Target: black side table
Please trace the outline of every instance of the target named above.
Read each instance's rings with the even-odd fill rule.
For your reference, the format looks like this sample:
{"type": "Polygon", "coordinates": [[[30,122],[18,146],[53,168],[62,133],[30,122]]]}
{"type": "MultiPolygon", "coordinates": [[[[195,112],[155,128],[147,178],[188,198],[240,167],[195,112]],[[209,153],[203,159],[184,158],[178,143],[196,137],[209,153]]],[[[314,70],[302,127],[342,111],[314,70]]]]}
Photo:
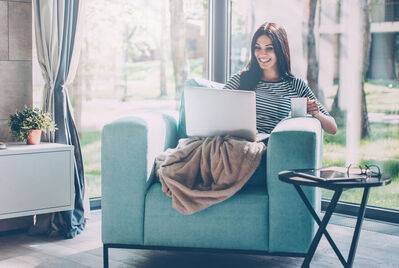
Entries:
{"type": "Polygon", "coordinates": [[[302,267],[309,267],[311,261],[313,257],[322,236],[324,234],[339,259],[344,267],[352,267],[358,243],[359,236],[364,216],[369,194],[370,188],[389,184],[391,181],[391,177],[381,173],[380,177],[370,177],[366,180],[349,181],[341,182],[331,182],[317,181],[299,176],[297,172],[305,171],[303,170],[293,170],[291,171],[283,171],[279,173],[279,179],[284,182],[293,184],[307,208],[319,226],[302,265],[302,267]],[[357,220],[347,261],[345,259],[332,239],[326,228],[329,221],[341,195],[344,190],[352,189],[353,188],[364,188],[362,199],[358,213],[357,220]],[[319,217],[313,208],[300,186],[309,186],[318,187],[333,190],[334,194],[322,220],[319,217]]]}

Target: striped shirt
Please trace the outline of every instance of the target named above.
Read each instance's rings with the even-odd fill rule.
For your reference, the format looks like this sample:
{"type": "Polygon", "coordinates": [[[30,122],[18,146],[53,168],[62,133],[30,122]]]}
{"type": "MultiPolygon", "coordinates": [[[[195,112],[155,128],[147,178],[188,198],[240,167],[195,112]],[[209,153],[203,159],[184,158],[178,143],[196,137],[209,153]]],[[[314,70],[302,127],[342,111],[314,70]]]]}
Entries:
{"type": "MultiPolygon", "coordinates": [[[[258,132],[263,133],[270,133],[280,121],[290,115],[291,105],[290,99],[296,97],[308,97],[311,99],[316,100],[322,113],[329,115],[327,111],[319,102],[304,80],[297,78],[289,79],[276,82],[259,81],[255,89],[256,97],[256,123],[258,132]]],[[[226,84],[224,88],[229,89],[238,89],[240,82],[240,74],[234,74],[226,84]]]]}

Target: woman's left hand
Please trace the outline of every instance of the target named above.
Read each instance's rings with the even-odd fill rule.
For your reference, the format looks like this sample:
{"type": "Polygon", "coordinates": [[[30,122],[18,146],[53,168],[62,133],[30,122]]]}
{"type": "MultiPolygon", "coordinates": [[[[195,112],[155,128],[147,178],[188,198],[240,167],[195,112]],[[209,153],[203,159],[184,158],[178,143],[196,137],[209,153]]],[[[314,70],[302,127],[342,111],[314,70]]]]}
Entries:
{"type": "Polygon", "coordinates": [[[316,116],[320,111],[319,107],[316,101],[317,100],[310,100],[308,97],[307,102],[307,113],[313,116],[316,116]]]}

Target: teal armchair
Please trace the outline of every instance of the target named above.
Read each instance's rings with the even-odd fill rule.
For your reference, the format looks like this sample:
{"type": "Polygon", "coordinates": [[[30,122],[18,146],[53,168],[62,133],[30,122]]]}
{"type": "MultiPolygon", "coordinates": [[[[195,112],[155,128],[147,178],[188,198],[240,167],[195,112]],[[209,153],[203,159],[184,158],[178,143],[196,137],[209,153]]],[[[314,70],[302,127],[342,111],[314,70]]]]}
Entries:
{"type": "MultiPolygon", "coordinates": [[[[316,226],[310,214],[292,185],[279,181],[278,173],[283,170],[306,168],[317,168],[321,167],[322,147],[322,131],[319,121],[311,117],[301,118],[288,118],[279,123],[270,136],[267,147],[267,151],[260,166],[244,187],[231,198],[192,215],[182,215],[172,207],[171,199],[162,192],[160,183],[154,180],[153,165],[155,156],[168,148],[176,147],[179,137],[185,137],[184,102],[178,119],[166,114],[149,114],[120,119],[105,126],[102,133],[102,234],[104,267],[108,267],[109,248],[209,250],[213,252],[231,252],[273,255],[304,256],[313,238],[316,226]]],[[[317,188],[304,188],[305,193],[316,210],[320,211],[320,194],[317,188]]],[[[186,84],[200,86],[205,84],[196,80],[191,80],[186,84]]],[[[206,86],[220,87],[222,85],[207,82],[206,86]]]]}

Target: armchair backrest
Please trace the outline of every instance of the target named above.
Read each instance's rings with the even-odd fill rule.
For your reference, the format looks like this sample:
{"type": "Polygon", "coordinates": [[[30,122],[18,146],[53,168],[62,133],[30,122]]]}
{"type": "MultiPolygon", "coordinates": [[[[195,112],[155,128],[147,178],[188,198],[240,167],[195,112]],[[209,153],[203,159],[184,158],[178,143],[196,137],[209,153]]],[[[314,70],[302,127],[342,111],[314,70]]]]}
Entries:
{"type": "MultiPolygon", "coordinates": [[[[187,87],[198,87],[217,88],[223,88],[224,84],[204,79],[198,78],[194,78],[186,81],[184,86],[187,87]]],[[[183,90],[181,97],[181,102],[179,112],[178,133],[178,139],[187,137],[186,129],[185,112],[184,96],[184,92],[183,90]]]]}

